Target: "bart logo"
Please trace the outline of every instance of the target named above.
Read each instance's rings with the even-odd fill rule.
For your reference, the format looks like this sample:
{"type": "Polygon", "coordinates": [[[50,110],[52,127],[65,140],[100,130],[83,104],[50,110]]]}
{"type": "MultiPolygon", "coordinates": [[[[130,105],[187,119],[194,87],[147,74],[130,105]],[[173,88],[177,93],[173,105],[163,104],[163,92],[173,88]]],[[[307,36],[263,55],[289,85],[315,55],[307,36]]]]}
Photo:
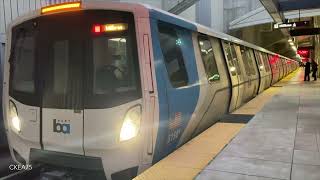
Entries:
{"type": "MultiPolygon", "coordinates": [[[[60,120],[58,120],[54,119],[53,122],[53,132],[59,133],[70,134],[70,132],[71,128],[69,123],[60,123],[60,120]]],[[[61,122],[63,122],[62,119],[61,122]]]]}

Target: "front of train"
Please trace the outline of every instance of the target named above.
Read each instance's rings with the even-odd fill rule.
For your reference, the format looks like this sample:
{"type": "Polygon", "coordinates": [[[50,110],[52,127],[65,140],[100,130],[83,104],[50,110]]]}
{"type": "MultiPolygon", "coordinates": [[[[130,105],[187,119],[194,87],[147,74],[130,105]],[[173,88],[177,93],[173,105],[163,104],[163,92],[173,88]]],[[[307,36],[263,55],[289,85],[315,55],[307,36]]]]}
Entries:
{"type": "Polygon", "coordinates": [[[76,173],[78,177],[89,176],[94,179],[121,179],[132,178],[142,169],[141,164],[150,164],[152,157],[148,150],[152,139],[145,140],[153,136],[144,128],[152,118],[147,119],[144,107],[151,105],[143,98],[144,80],[141,75],[141,58],[139,37],[137,21],[137,16],[133,10],[146,11],[141,7],[130,7],[126,5],[98,3],[83,3],[77,2],[47,7],[18,22],[14,23],[8,33],[9,41],[7,51],[7,59],[3,100],[7,132],[11,153],[14,159],[19,163],[45,166],[49,169],[55,168],[69,176],[76,173]]]}

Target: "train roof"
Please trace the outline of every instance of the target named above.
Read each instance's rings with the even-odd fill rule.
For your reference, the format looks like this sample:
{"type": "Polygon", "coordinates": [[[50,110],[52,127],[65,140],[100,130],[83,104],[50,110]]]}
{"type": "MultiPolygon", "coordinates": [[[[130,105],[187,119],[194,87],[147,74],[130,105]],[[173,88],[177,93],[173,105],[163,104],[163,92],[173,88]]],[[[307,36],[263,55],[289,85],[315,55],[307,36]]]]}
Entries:
{"type": "MultiPolygon", "coordinates": [[[[92,1],[82,1],[82,9],[108,9],[124,11],[137,12],[143,17],[160,18],[166,21],[170,21],[174,24],[180,25],[180,27],[182,23],[184,27],[188,29],[219,38],[228,41],[238,44],[246,46],[260,51],[271,54],[276,55],[276,54],[283,58],[290,59],[286,57],[273,52],[248,42],[242,40],[224,33],[217,31],[213,29],[191,21],[178,16],[168,12],[152,6],[146,4],[140,3],[134,3],[114,2],[92,1]],[[149,10],[149,15],[148,13],[149,10]]],[[[41,10],[38,9],[27,14],[23,16],[18,17],[9,25],[8,29],[15,25],[38,16],[41,16],[41,10]]]]}
{"type": "MultiPolygon", "coordinates": [[[[151,10],[153,10],[163,14],[163,15],[170,16],[173,18],[175,18],[177,20],[181,20],[185,22],[193,25],[196,27],[196,31],[205,34],[222,39],[228,41],[238,44],[246,46],[263,52],[275,55],[278,55],[283,58],[290,60],[293,60],[289,58],[273,52],[266,49],[253,44],[242,40],[238,38],[232,36],[213,29],[209,27],[191,21],[183,18],[174,14],[168,12],[161,9],[156,8],[148,5],[142,4],[142,5],[151,10]]],[[[174,21],[176,20],[172,20],[170,21],[174,21]]]]}

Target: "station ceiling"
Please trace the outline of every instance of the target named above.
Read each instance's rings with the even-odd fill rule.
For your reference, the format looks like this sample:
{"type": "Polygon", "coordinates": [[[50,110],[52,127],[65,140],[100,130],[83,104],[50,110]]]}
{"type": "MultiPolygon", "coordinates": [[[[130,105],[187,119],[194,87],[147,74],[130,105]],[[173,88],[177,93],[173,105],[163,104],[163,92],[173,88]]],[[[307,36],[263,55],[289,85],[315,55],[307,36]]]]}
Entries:
{"type": "Polygon", "coordinates": [[[283,12],[286,11],[296,10],[303,9],[307,9],[320,8],[320,0],[278,0],[279,7],[279,11],[283,12]]]}
{"type": "Polygon", "coordinates": [[[320,19],[319,16],[312,16],[311,13],[308,17],[304,16],[300,17],[300,12],[300,11],[309,10],[320,8],[320,0],[259,0],[265,8],[273,19],[273,23],[262,24],[249,27],[245,27],[240,30],[231,30],[231,34],[245,40],[263,47],[270,50],[291,58],[300,59],[297,53],[297,49],[301,48],[314,49],[317,37],[319,40],[320,26],[320,19]],[[272,26],[276,23],[286,23],[301,22],[305,21],[309,24],[306,26],[290,28],[282,28],[276,29],[272,26]],[[299,11],[299,17],[295,18],[285,19],[289,18],[284,16],[285,12],[287,14],[291,12],[296,12],[299,11]],[[318,21],[314,19],[319,19],[318,21]]]}

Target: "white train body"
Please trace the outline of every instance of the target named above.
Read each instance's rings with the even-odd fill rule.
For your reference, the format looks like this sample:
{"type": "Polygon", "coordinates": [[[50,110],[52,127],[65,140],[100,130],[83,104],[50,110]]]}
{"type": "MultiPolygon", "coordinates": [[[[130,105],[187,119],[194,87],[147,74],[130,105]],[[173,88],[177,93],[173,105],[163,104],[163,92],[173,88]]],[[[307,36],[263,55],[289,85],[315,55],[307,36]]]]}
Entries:
{"type": "Polygon", "coordinates": [[[46,164],[53,166],[92,172],[100,178],[115,179],[132,178],[213,124],[223,115],[237,108],[296,68],[296,63],[286,58],[232,37],[206,28],[144,5],[123,3],[97,2],[81,2],[78,7],[46,12],[38,10],[13,22],[8,30],[4,74],[3,98],[4,118],[11,153],[14,160],[21,163],[46,164]]]}

